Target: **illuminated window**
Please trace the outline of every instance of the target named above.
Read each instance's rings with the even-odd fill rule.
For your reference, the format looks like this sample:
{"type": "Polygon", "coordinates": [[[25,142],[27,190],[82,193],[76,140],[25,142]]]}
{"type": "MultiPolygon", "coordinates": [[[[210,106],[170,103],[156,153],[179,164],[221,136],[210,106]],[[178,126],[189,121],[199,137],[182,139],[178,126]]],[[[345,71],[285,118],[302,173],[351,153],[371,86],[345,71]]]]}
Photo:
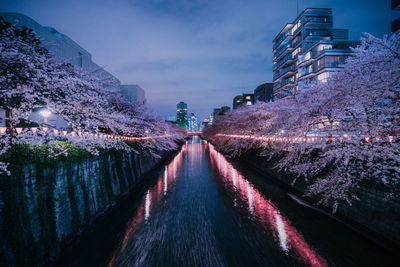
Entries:
{"type": "Polygon", "coordinates": [[[304,61],[309,60],[311,57],[311,51],[307,52],[304,56],[304,61]]]}
{"type": "Polygon", "coordinates": [[[246,96],[246,99],[249,100],[251,99],[251,96],[246,96]]]}
{"type": "Polygon", "coordinates": [[[330,44],[320,44],[319,46],[318,44],[317,51],[320,51],[328,49],[332,49],[332,45],[330,44]]]}
{"type": "Polygon", "coordinates": [[[295,57],[300,51],[301,53],[301,47],[299,47],[292,52],[292,57],[295,57]]]}
{"type": "Polygon", "coordinates": [[[293,27],[291,31],[291,35],[292,34],[300,27],[301,27],[301,20],[298,20],[297,22],[293,27]]]}
{"type": "Polygon", "coordinates": [[[330,74],[329,72],[325,72],[320,74],[317,76],[318,81],[323,82],[323,83],[326,82],[330,75],[330,74]]]}

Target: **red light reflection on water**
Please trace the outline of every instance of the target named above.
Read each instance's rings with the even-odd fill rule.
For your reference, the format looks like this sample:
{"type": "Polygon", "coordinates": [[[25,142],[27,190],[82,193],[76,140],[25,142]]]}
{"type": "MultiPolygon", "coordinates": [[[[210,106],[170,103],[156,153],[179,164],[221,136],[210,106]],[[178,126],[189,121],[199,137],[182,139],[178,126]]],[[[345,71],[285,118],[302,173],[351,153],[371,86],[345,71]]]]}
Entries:
{"type": "Polygon", "coordinates": [[[285,254],[288,254],[290,250],[296,253],[303,262],[312,266],[328,266],[325,260],[313,250],[311,246],[305,241],[301,233],[298,232],[296,228],[292,226],[289,220],[282,215],[274,204],[263,196],[251,183],[245,179],[243,175],[234,168],[225,158],[222,154],[215,150],[215,148],[209,143],[209,152],[211,159],[211,163],[213,167],[217,168],[220,175],[224,177],[224,182],[230,184],[237,194],[240,200],[248,204],[248,210],[252,215],[260,224],[269,228],[272,232],[273,237],[285,254]]]}
{"type": "Polygon", "coordinates": [[[136,231],[139,229],[142,224],[149,220],[151,216],[152,210],[159,206],[164,197],[169,191],[173,189],[173,183],[177,177],[177,172],[180,168],[182,164],[183,157],[183,153],[186,153],[187,149],[191,147],[185,145],[182,149],[174,158],[165,168],[164,172],[159,176],[157,182],[152,188],[148,190],[137,210],[125,229],[124,236],[119,247],[113,254],[107,266],[113,266],[115,262],[118,258],[125,250],[127,246],[135,235],[136,231]]]}

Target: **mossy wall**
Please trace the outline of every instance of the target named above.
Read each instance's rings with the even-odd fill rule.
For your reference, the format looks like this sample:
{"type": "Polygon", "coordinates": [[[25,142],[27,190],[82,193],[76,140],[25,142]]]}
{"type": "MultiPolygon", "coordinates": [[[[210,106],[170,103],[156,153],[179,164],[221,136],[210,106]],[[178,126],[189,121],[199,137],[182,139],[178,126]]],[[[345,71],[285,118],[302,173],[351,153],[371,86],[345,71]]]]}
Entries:
{"type": "Polygon", "coordinates": [[[68,241],[75,237],[86,225],[109,206],[116,202],[121,196],[137,185],[146,173],[162,160],[146,154],[114,152],[106,152],[97,157],[81,158],[77,161],[61,161],[55,164],[31,163],[14,167],[12,171],[12,176],[0,176],[0,237],[1,241],[0,256],[0,266],[33,266],[44,263],[50,258],[58,253],[68,241]]]}

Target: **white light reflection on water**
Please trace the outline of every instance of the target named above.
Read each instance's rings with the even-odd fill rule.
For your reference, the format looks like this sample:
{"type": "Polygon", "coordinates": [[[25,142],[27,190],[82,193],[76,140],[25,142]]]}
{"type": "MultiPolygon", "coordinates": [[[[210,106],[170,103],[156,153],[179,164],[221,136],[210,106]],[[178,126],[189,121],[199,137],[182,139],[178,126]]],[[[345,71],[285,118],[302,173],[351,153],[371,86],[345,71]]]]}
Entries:
{"type": "Polygon", "coordinates": [[[285,230],[285,226],[280,215],[279,214],[275,214],[276,228],[277,230],[280,243],[280,245],[285,254],[288,254],[289,250],[288,242],[287,238],[287,234],[285,230]]]}
{"type": "Polygon", "coordinates": [[[150,190],[148,190],[146,194],[145,201],[145,221],[147,221],[150,215],[151,198],[150,194],[150,190]]]}
{"type": "Polygon", "coordinates": [[[234,193],[233,198],[233,205],[238,208],[242,207],[237,202],[247,203],[249,212],[257,223],[272,231],[272,235],[278,245],[286,256],[292,249],[306,265],[315,266],[327,266],[325,259],[320,256],[306,241],[300,232],[296,228],[292,226],[288,218],[282,216],[277,207],[256,188],[237,170],[233,166],[226,158],[215,149],[211,143],[208,146],[212,165],[220,174],[225,184],[232,185],[224,188],[232,188],[234,193]],[[228,169],[227,175],[225,175],[225,164],[228,169]]]}
{"type": "Polygon", "coordinates": [[[254,210],[253,197],[251,187],[249,182],[247,180],[247,193],[249,209],[250,213],[253,215],[254,210]]]}
{"type": "Polygon", "coordinates": [[[167,193],[168,185],[168,168],[169,167],[165,166],[164,177],[164,191],[163,189],[164,195],[167,193]]]}

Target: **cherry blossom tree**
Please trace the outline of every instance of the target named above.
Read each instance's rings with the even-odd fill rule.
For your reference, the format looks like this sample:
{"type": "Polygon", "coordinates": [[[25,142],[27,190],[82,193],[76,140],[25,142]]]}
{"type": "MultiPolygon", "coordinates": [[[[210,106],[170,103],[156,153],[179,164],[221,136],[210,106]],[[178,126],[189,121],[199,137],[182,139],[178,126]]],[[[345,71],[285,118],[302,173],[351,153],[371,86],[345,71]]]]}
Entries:
{"type": "MultiPolygon", "coordinates": [[[[66,62],[55,59],[44,49],[40,46],[40,42],[28,28],[18,29],[0,18],[0,107],[7,111],[7,120],[8,134],[0,135],[0,156],[6,152],[13,144],[24,143],[37,145],[45,142],[55,144],[59,140],[66,140],[94,154],[98,154],[100,149],[108,149],[113,148],[131,151],[132,147],[120,140],[114,139],[99,138],[99,134],[118,135],[137,137],[155,137],[146,139],[139,144],[155,157],[162,150],[177,149],[177,140],[182,138],[182,134],[158,117],[150,113],[144,107],[128,101],[119,93],[119,88],[114,88],[100,77],[87,72],[66,62]],[[61,117],[68,123],[70,130],[77,134],[64,136],[51,132],[40,132],[33,134],[28,128],[18,135],[11,130],[26,120],[33,111],[41,108],[45,108],[61,117]]],[[[0,172],[6,171],[7,162],[0,162],[0,172]]]]}
{"type": "Polygon", "coordinates": [[[400,78],[400,34],[396,33],[380,39],[368,34],[361,41],[361,45],[353,50],[353,56],[348,59],[342,70],[336,73],[325,83],[308,83],[292,97],[271,103],[266,103],[238,109],[217,119],[213,126],[206,128],[204,135],[215,143],[225,153],[236,156],[246,151],[262,147],[264,155],[280,158],[277,168],[307,179],[314,178],[308,189],[307,195],[318,195],[324,204],[332,203],[334,211],[343,200],[351,205],[352,200],[358,198],[355,192],[359,185],[366,182],[379,183],[387,188],[387,197],[400,196],[400,78]],[[236,134],[259,136],[271,136],[282,139],[274,142],[253,138],[232,138],[220,134],[236,134]]]}

